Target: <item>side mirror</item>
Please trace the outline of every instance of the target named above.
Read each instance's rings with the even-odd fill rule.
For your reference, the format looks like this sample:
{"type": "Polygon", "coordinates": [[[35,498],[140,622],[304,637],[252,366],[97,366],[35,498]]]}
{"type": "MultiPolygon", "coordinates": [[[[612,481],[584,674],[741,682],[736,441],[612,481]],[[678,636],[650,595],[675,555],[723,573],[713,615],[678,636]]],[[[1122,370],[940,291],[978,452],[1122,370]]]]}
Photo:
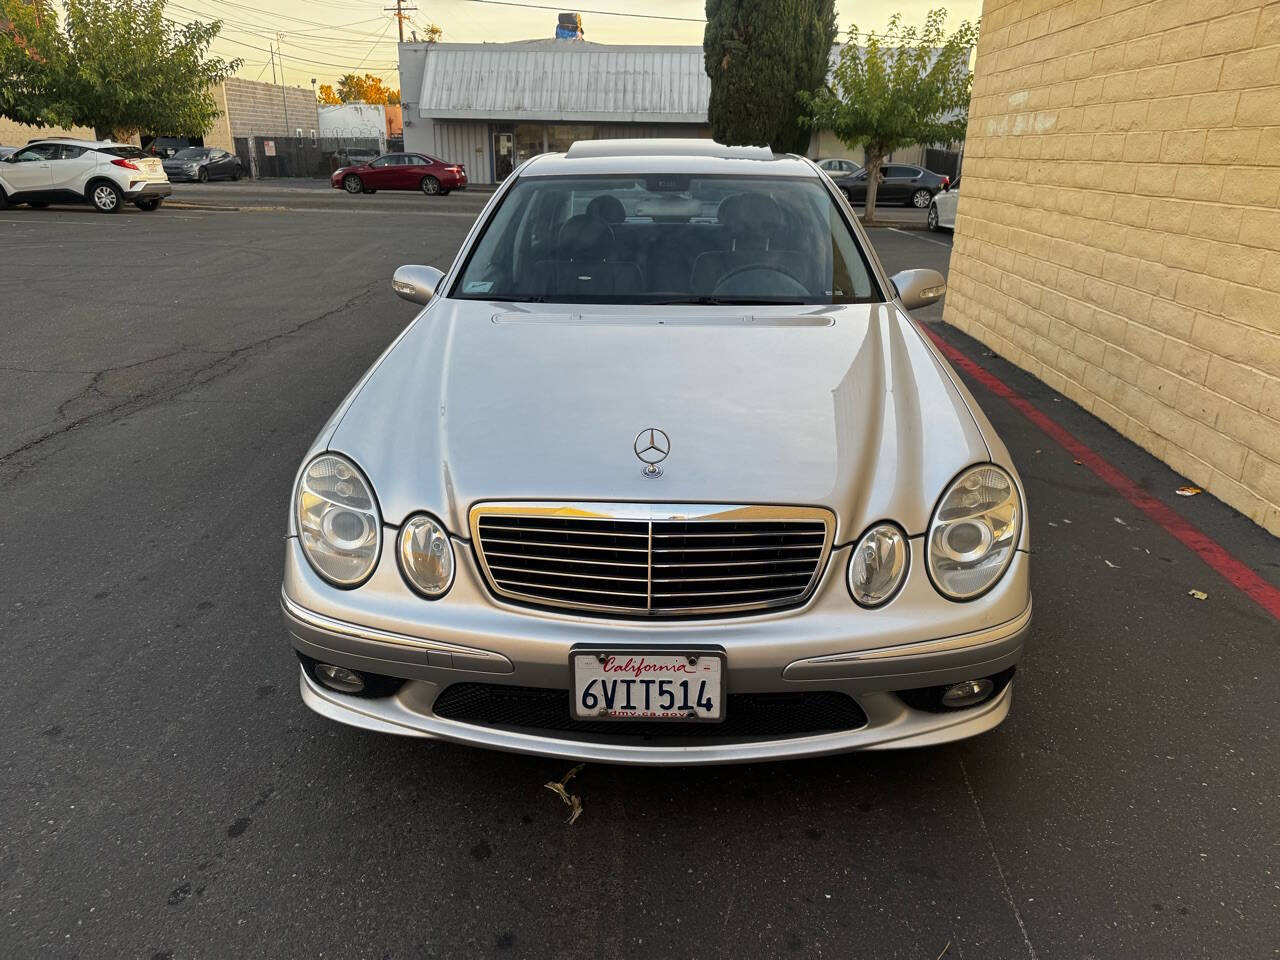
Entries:
{"type": "Polygon", "coordinates": [[[393,275],[392,286],[394,292],[404,300],[418,304],[427,304],[433,297],[437,287],[444,275],[441,271],[434,267],[421,265],[405,265],[396,269],[393,275]]]}
{"type": "Polygon", "coordinates": [[[910,310],[929,305],[939,300],[945,292],[946,288],[945,280],[939,272],[929,269],[913,269],[899,272],[890,278],[904,307],[910,310]]]}

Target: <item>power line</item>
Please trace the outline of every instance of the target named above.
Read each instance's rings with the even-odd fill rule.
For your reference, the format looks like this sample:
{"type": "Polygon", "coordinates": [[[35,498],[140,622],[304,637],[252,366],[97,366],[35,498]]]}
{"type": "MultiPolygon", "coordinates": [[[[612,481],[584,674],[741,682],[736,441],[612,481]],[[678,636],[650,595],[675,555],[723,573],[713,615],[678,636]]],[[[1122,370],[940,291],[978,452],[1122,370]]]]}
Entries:
{"type": "MultiPolygon", "coordinates": [[[[613,11],[591,10],[576,8],[576,12],[586,14],[678,22],[705,23],[705,18],[678,17],[636,13],[626,13],[613,11]]],[[[510,0],[465,0],[468,2],[531,9],[560,11],[563,7],[546,5],[514,2],[510,0]]]]}

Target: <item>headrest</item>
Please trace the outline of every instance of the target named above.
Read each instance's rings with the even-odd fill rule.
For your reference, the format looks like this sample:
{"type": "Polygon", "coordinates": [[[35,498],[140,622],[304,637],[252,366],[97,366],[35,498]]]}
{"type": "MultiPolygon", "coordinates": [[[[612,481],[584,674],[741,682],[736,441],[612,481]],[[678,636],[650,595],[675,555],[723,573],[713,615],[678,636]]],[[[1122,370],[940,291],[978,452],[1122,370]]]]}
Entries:
{"type": "Polygon", "coordinates": [[[559,255],[563,258],[605,260],[613,247],[613,235],[609,224],[600,218],[583,214],[571,217],[561,226],[558,236],[557,246],[559,255]]]}
{"type": "Polygon", "coordinates": [[[613,195],[605,194],[593,198],[589,203],[586,209],[586,214],[600,219],[611,224],[623,222],[626,218],[625,208],[620,200],[613,195]]]}
{"type": "Polygon", "coordinates": [[[768,236],[780,229],[783,219],[781,210],[772,198],[758,193],[736,194],[722,202],[719,212],[719,217],[726,225],[731,233],[738,234],[748,233],[768,236]]]}

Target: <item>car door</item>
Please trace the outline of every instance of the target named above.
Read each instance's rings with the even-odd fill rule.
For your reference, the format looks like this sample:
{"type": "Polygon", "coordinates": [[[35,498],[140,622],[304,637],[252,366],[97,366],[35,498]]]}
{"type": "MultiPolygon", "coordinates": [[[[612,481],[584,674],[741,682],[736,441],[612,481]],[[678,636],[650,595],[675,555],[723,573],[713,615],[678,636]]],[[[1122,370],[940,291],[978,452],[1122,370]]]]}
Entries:
{"type": "Polygon", "coordinates": [[[224,178],[229,178],[231,173],[227,160],[228,154],[224,151],[217,149],[211,149],[209,153],[209,175],[211,179],[224,178]]]}
{"type": "Polygon", "coordinates": [[[366,173],[361,174],[366,186],[373,189],[392,189],[396,170],[396,163],[397,157],[393,155],[387,155],[378,158],[370,164],[366,173]]]}
{"type": "Polygon", "coordinates": [[[18,151],[5,161],[0,173],[6,185],[6,192],[12,196],[22,193],[44,194],[50,191],[52,186],[51,160],[57,154],[58,144],[35,144],[18,151]]]}
{"type": "Polygon", "coordinates": [[[403,170],[406,185],[404,189],[420,189],[422,179],[428,175],[433,175],[439,178],[438,172],[433,171],[431,160],[423,155],[405,155],[404,159],[405,163],[403,170]]]}
{"type": "Polygon", "coordinates": [[[97,164],[97,157],[93,152],[82,146],[67,144],[60,144],[50,161],[52,189],[78,194],[83,194],[88,174],[97,164]]]}

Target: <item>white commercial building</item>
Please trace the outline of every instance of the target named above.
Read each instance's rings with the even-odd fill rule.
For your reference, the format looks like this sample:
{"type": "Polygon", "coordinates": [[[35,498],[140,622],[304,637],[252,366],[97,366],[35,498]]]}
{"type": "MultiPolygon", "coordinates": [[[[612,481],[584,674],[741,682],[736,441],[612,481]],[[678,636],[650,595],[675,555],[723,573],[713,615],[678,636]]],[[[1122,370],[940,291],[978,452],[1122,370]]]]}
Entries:
{"type": "Polygon", "coordinates": [[[400,44],[399,51],[405,149],[465,164],[471,183],[498,183],[521,161],[543,152],[566,150],[575,140],[630,137],[710,137],[707,116],[710,82],[704,70],[702,47],[601,45],[578,40],[540,40],[500,44],[400,44]]]}

